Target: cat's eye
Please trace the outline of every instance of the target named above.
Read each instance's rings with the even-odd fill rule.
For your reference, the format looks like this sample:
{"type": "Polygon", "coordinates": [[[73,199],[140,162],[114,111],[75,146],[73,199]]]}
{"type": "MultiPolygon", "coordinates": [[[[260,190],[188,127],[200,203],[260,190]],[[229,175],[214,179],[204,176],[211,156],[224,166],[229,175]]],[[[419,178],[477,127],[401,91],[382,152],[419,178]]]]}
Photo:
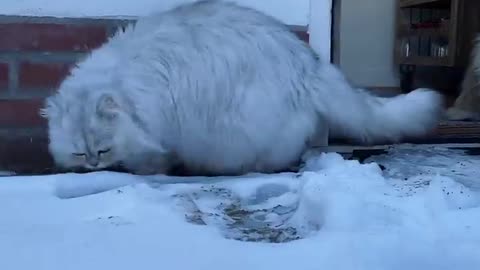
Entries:
{"type": "Polygon", "coordinates": [[[109,148],[104,150],[99,150],[98,153],[99,156],[103,154],[107,153],[112,149],[109,148]]]}
{"type": "Polygon", "coordinates": [[[76,156],[77,157],[83,157],[87,155],[84,153],[73,153],[72,155],[76,156]]]}

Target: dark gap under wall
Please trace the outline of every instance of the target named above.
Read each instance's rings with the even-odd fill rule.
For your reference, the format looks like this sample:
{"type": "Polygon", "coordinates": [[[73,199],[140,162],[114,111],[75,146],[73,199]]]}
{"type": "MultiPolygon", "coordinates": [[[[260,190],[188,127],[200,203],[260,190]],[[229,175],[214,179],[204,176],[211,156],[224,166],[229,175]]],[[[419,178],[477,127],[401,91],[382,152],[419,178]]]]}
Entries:
{"type": "Polygon", "coordinates": [[[419,88],[423,87],[432,88],[437,90],[448,96],[454,97],[458,95],[460,91],[461,85],[465,71],[465,68],[434,67],[427,67],[417,66],[415,71],[414,80],[413,84],[414,88],[419,88]]]}

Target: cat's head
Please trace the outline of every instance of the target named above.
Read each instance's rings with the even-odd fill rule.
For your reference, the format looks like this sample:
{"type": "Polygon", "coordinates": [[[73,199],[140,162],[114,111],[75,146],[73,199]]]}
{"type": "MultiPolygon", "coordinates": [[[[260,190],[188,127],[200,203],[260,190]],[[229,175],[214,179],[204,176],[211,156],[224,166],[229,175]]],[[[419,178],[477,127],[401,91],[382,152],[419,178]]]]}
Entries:
{"type": "Polygon", "coordinates": [[[48,120],[49,150],[57,166],[67,169],[82,168],[90,170],[99,170],[119,165],[130,156],[135,154],[139,147],[144,147],[140,143],[145,136],[132,119],[131,109],[125,101],[115,93],[99,93],[92,91],[81,93],[57,94],[48,98],[45,106],[40,113],[48,120]]]}

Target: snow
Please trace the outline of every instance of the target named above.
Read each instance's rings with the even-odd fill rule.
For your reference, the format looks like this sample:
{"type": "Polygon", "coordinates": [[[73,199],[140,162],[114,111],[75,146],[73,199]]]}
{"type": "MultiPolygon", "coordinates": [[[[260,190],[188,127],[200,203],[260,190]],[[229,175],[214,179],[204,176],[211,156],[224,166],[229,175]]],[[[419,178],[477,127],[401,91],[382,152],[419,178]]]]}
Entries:
{"type": "Polygon", "coordinates": [[[389,154],[373,157],[364,164],[351,160],[345,160],[334,152],[310,157],[301,172],[269,175],[253,174],[240,177],[197,178],[157,176],[136,176],[127,174],[104,172],[27,177],[15,176],[0,178],[0,269],[79,269],[230,269],[303,269],[480,269],[480,193],[478,189],[480,157],[466,155],[459,151],[430,147],[399,146],[392,149],[389,154]],[[383,173],[378,163],[386,167],[383,173]]]}
{"type": "MultiPolygon", "coordinates": [[[[2,0],[0,6],[0,14],[7,15],[46,16],[63,17],[135,17],[149,14],[153,11],[161,11],[169,9],[179,4],[191,2],[196,0],[139,0],[135,1],[127,0],[104,0],[100,1],[96,0],[85,0],[81,1],[75,0],[2,0]]],[[[268,13],[289,24],[300,25],[307,25],[309,12],[309,0],[283,0],[280,5],[277,0],[264,0],[260,1],[254,0],[234,0],[234,1],[247,6],[253,7],[268,13]]]]}

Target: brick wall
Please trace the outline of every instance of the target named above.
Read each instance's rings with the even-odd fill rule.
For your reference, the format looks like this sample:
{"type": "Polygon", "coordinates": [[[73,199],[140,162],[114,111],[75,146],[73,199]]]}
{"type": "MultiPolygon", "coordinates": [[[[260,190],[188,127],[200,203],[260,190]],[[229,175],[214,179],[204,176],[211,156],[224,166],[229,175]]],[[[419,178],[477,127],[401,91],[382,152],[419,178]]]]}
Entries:
{"type": "MultiPolygon", "coordinates": [[[[0,16],[0,170],[11,170],[23,173],[46,173],[51,172],[52,162],[47,150],[46,130],[44,120],[39,117],[38,112],[44,98],[53,92],[59,84],[68,74],[70,67],[90,50],[98,47],[105,42],[107,38],[126,25],[133,22],[132,20],[106,19],[37,18],[10,16],[0,16]]],[[[308,41],[308,35],[304,27],[292,26],[292,30],[298,34],[301,39],[308,41]]]]}
{"type": "Polygon", "coordinates": [[[68,74],[70,67],[90,50],[98,47],[105,42],[108,36],[115,32],[117,28],[125,25],[129,21],[115,20],[69,19],[16,17],[5,16],[0,18],[0,128],[15,127],[26,127],[30,128],[41,125],[41,120],[38,116],[38,107],[44,97],[50,94],[68,74]]]}

